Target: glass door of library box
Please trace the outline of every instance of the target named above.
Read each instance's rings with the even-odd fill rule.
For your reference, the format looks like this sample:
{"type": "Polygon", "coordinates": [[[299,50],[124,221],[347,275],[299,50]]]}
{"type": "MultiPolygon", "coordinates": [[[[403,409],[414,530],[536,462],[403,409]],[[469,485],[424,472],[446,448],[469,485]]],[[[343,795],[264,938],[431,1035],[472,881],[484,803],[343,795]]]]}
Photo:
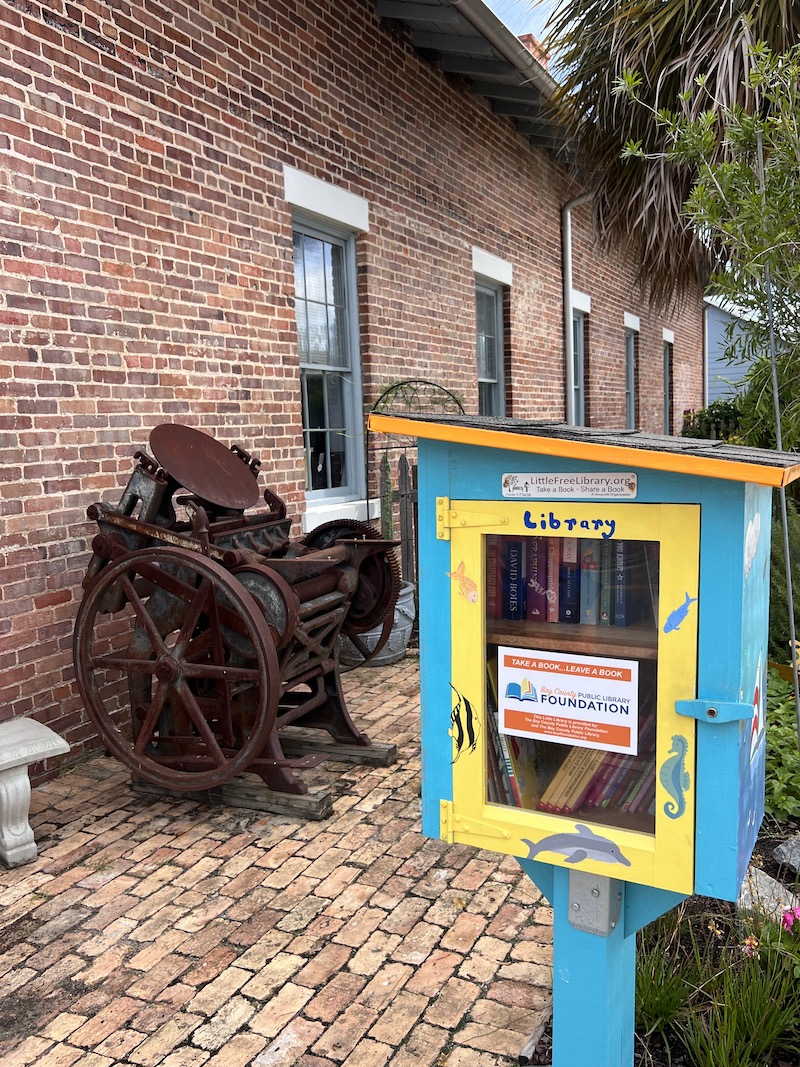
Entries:
{"type": "Polygon", "coordinates": [[[676,715],[675,701],[696,696],[700,508],[694,505],[451,501],[452,718],[453,803],[442,805],[442,835],[496,851],[685,893],[692,892],[694,837],[694,720],[676,715]]]}

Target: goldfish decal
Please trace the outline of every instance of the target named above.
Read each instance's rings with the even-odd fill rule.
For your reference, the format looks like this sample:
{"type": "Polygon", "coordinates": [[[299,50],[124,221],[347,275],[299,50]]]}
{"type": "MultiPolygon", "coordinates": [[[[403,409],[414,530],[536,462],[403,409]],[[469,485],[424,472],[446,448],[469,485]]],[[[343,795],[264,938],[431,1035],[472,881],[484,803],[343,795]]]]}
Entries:
{"type": "Polygon", "coordinates": [[[476,582],[465,574],[465,564],[463,559],[456,570],[452,572],[446,572],[446,576],[458,582],[459,593],[470,603],[476,603],[478,600],[478,591],[476,582]]]}
{"type": "Polygon", "coordinates": [[[664,625],[663,630],[665,634],[679,629],[680,625],[685,621],[689,612],[689,608],[691,604],[697,602],[697,597],[691,598],[688,592],[685,593],[685,601],[670,613],[664,625]]]}
{"type": "Polygon", "coordinates": [[[452,762],[455,764],[465,747],[474,752],[476,748],[478,735],[480,728],[477,716],[470,702],[451,685],[456,698],[456,702],[451,712],[451,727],[448,732],[454,741],[455,753],[452,762]]]}
{"type": "Polygon", "coordinates": [[[669,755],[661,767],[659,775],[661,783],[671,798],[664,806],[664,812],[670,819],[676,819],[683,815],[686,809],[685,794],[691,783],[690,775],[686,767],[686,756],[688,749],[688,742],[682,735],[674,735],[669,755]]]}

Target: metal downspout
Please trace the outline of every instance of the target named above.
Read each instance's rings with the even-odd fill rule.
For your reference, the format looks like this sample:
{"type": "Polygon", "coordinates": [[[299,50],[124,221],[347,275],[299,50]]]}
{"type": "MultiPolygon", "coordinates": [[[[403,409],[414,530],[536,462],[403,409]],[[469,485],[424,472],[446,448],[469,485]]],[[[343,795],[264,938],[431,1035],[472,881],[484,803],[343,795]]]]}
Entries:
{"type": "Polygon", "coordinates": [[[574,374],[574,348],[572,322],[573,317],[572,282],[572,210],[594,197],[594,192],[586,192],[567,202],[562,208],[561,214],[562,226],[562,274],[564,321],[565,381],[565,400],[566,424],[575,425],[574,374]]]}

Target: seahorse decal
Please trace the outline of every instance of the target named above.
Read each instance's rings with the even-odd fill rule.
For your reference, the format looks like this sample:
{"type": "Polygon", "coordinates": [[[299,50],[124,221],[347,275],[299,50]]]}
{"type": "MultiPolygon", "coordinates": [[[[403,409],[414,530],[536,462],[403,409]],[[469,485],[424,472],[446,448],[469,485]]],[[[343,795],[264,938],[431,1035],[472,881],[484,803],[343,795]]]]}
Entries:
{"type": "Polygon", "coordinates": [[[673,735],[670,753],[660,769],[660,782],[672,799],[664,805],[664,812],[670,819],[676,819],[683,815],[686,809],[685,794],[690,786],[690,775],[686,767],[686,756],[688,749],[688,741],[682,735],[673,735]]]}
{"type": "Polygon", "coordinates": [[[465,748],[475,752],[480,725],[476,714],[470,702],[451,685],[456,701],[451,713],[451,727],[448,732],[455,742],[455,754],[451,762],[455,763],[465,748]]]}

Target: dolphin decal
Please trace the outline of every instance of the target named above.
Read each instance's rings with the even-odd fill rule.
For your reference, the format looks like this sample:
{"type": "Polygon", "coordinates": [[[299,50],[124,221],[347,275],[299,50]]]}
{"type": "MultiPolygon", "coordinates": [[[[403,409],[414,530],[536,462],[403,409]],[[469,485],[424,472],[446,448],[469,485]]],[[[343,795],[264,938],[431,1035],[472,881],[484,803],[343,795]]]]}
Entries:
{"type": "Polygon", "coordinates": [[[534,859],[539,853],[548,852],[563,855],[567,864],[577,864],[587,859],[607,863],[615,863],[630,867],[630,862],[621,852],[618,845],[609,839],[596,834],[584,824],[575,824],[576,833],[557,833],[544,838],[537,843],[522,839],[529,849],[528,859],[534,859]]]}
{"type": "Polygon", "coordinates": [[[663,628],[664,633],[669,633],[674,630],[678,630],[681,624],[687,617],[691,603],[697,602],[698,597],[690,598],[689,593],[686,592],[684,602],[671,612],[666,621],[663,628]]]}

